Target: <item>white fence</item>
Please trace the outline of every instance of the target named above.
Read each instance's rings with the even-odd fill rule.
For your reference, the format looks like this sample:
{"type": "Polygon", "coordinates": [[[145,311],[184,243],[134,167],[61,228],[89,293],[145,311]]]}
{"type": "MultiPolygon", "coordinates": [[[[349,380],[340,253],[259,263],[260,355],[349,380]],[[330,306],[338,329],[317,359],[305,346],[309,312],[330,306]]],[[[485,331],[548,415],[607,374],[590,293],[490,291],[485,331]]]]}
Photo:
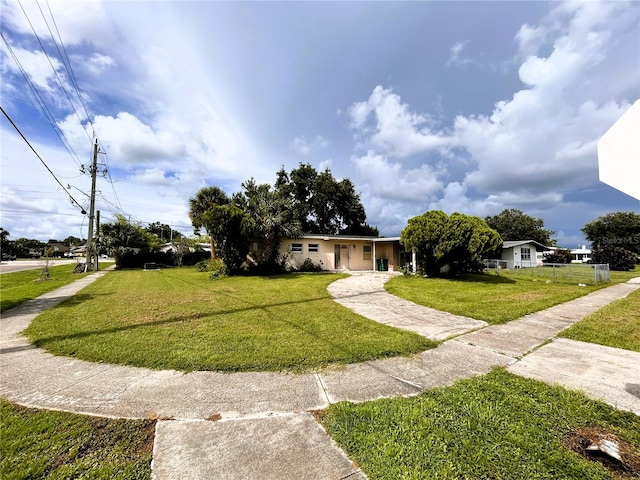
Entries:
{"type": "Polygon", "coordinates": [[[512,276],[557,282],[570,283],[580,283],[589,284],[608,283],[610,279],[609,264],[545,264],[528,267],[522,267],[512,261],[497,259],[488,259],[483,261],[487,270],[494,271],[496,275],[500,275],[508,271],[507,276],[512,276]]]}

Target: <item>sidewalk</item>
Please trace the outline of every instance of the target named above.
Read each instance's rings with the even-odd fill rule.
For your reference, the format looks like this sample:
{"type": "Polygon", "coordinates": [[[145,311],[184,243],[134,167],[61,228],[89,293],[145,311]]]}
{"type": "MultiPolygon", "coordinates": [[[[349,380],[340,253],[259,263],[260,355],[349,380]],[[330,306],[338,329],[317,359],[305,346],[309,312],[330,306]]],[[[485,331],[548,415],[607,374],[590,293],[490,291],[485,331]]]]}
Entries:
{"type": "Polygon", "coordinates": [[[488,326],[483,322],[434,311],[394,297],[384,291],[385,274],[356,275],[331,283],[329,290],[339,302],[374,319],[436,339],[458,336],[412,358],[392,358],[306,374],[193,372],[159,371],[90,362],[53,356],[28,344],[19,333],[42,311],[71,296],[105,272],[100,272],[3,313],[0,334],[0,396],[23,405],[113,417],[170,419],[157,422],[153,467],[154,478],[295,479],[366,478],[335,445],[308,412],[342,400],[363,401],[400,395],[412,395],[431,388],[449,385],[459,379],[486,373],[496,366],[504,366],[514,373],[578,388],[615,406],[640,414],[640,354],[561,339],[535,349],[584,316],[640,287],[640,282],[615,285],[567,303],[499,326],[488,326]]]}

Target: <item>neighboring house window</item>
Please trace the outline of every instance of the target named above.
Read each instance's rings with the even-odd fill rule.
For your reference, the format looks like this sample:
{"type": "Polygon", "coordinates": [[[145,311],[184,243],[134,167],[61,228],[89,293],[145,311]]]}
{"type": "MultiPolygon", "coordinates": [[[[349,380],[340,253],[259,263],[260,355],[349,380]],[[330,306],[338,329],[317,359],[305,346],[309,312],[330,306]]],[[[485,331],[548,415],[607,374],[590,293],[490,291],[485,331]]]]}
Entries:
{"type": "Polygon", "coordinates": [[[299,243],[292,243],[291,246],[291,252],[294,253],[302,253],[303,251],[303,244],[299,243]]]}
{"type": "Polygon", "coordinates": [[[363,248],[363,260],[371,260],[372,258],[372,246],[370,245],[364,245],[363,248]]]}
{"type": "Polygon", "coordinates": [[[531,258],[530,248],[528,247],[522,247],[521,250],[521,259],[524,260],[530,260],[531,258]]]}
{"type": "Polygon", "coordinates": [[[318,253],[319,251],[319,244],[309,244],[308,247],[308,252],[311,253],[318,253]]]}

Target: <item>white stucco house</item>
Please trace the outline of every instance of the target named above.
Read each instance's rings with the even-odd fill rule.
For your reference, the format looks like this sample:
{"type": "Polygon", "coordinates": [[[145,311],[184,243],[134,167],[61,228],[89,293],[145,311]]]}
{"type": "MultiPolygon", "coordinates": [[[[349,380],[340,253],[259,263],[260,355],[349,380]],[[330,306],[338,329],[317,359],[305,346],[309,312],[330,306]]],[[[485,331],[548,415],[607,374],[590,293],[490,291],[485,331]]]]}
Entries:
{"type": "Polygon", "coordinates": [[[552,250],[552,248],[532,240],[522,240],[520,241],[504,241],[501,259],[505,263],[500,266],[507,269],[522,268],[535,267],[539,265],[539,258],[538,253],[552,250]]]}
{"type": "Polygon", "coordinates": [[[584,263],[588,262],[591,258],[591,250],[587,249],[585,245],[582,245],[581,248],[573,249],[569,251],[573,257],[572,263],[584,263]]]}
{"type": "Polygon", "coordinates": [[[280,256],[286,256],[288,264],[295,268],[300,267],[306,259],[310,259],[315,265],[320,265],[323,270],[334,271],[360,271],[397,270],[411,262],[411,254],[405,253],[400,244],[400,237],[391,237],[385,238],[366,236],[308,234],[296,239],[281,239],[279,250],[280,256]]]}

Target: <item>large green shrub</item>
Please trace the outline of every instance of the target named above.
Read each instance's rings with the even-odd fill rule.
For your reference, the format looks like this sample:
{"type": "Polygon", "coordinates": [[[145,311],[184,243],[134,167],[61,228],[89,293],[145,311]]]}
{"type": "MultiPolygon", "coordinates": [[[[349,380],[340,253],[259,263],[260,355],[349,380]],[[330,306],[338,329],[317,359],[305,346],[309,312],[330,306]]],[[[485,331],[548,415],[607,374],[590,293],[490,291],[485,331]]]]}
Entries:
{"type": "Polygon", "coordinates": [[[634,269],[637,262],[637,256],[632,252],[620,247],[607,245],[593,250],[592,253],[592,263],[601,264],[609,264],[609,268],[612,270],[623,271],[629,271],[634,269]]]}

